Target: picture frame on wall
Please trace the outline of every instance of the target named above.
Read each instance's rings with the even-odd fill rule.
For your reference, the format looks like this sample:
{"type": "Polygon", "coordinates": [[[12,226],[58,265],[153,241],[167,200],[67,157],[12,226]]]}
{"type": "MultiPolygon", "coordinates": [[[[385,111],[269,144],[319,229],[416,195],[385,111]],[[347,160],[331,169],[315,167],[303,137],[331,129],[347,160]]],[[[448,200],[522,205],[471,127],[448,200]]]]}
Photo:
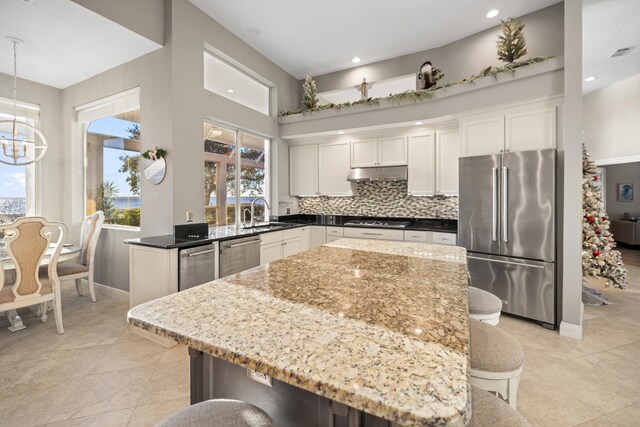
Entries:
{"type": "Polygon", "coordinates": [[[634,183],[618,183],[618,201],[623,202],[632,202],[634,199],[634,183]]]}

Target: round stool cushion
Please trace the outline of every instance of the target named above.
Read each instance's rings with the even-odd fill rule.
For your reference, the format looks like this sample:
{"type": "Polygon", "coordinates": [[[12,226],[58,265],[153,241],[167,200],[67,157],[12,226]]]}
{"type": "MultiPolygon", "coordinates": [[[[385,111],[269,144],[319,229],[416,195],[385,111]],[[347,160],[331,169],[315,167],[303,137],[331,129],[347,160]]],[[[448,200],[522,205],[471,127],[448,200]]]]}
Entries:
{"type": "Polygon", "coordinates": [[[472,415],[470,427],[530,427],[529,423],[507,403],[503,400],[489,392],[483,390],[476,387],[472,386],[472,415]]]}
{"type": "Polygon", "coordinates": [[[491,293],[475,287],[468,287],[469,313],[478,315],[498,313],[502,310],[502,303],[499,298],[491,293]]]}
{"type": "Polygon", "coordinates": [[[470,319],[469,324],[470,338],[471,368],[488,372],[507,372],[515,370],[521,367],[524,361],[524,350],[518,341],[512,336],[506,332],[494,326],[474,319],[470,319]]]}
{"type": "Polygon", "coordinates": [[[250,404],[235,400],[218,399],[214,400],[210,400],[196,404],[177,412],[160,422],[156,427],[191,427],[195,426],[204,427],[275,427],[273,420],[262,410],[250,404]]]}

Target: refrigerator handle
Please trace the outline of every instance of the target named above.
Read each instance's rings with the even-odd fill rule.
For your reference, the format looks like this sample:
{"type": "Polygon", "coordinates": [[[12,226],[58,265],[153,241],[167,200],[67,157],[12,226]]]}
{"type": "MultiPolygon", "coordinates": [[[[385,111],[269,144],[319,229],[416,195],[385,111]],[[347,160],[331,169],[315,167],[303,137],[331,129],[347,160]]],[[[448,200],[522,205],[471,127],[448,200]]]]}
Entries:
{"type": "Polygon", "coordinates": [[[508,223],[507,225],[508,217],[508,199],[509,201],[508,192],[508,168],[503,166],[502,169],[502,216],[502,240],[507,243],[508,239],[508,223]]]}
{"type": "Polygon", "coordinates": [[[498,168],[494,167],[492,169],[492,240],[497,242],[498,236],[498,230],[497,232],[498,224],[498,172],[498,168]]]}

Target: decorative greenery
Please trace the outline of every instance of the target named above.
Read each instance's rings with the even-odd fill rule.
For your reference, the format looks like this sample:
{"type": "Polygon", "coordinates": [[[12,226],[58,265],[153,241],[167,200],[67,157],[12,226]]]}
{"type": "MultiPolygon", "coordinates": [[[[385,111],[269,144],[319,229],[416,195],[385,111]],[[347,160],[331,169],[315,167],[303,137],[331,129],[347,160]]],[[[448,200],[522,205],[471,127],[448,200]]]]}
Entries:
{"type": "Polygon", "coordinates": [[[498,51],[498,59],[507,63],[512,64],[519,58],[527,54],[527,50],[525,44],[525,39],[523,31],[524,25],[521,21],[508,17],[506,21],[501,20],[502,35],[498,37],[497,45],[498,51]]]}
{"type": "Polygon", "coordinates": [[[319,100],[317,97],[317,88],[315,82],[310,74],[307,75],[303,84],[303,104],[306,108],[310,110],[315,109],[318,105],[319,100]]]}
{"type": "Polygon", "coordinates": [[[167,155],[167,151],[161,148],[155,147],[155,150],[148,150],[142,153],[141,154],[142,157],[149,160],[157,160],[163,158],[167,155]]]}
{"type": "Polygon", "coordinates": [[[363,104],[372,105],[377,105],[384,101],[399,104],[408,101],[419,102],[433,99],[436,91],[454,86],[465,84],[470,84],[479,79],[490,76],[496,78],[500,74],[506,72],[514,73],[516,69],[536,63],[547,61],[555,57],[550,56],[546,57],[537,57],[522,61],[511,63],[500,67],[490,66],[467,78],[438,85],[426,90],[406,91],[390,95],[386,97],[369,98],[365,100],[360,100],[336,104],[332,103],[328,104],[318,105],[314,108],[310,109],[299,109],[287,111],[279,113],[279,117],[285,117],[298,114],[303,114],[332,109],[337,110],[363,104]]]}

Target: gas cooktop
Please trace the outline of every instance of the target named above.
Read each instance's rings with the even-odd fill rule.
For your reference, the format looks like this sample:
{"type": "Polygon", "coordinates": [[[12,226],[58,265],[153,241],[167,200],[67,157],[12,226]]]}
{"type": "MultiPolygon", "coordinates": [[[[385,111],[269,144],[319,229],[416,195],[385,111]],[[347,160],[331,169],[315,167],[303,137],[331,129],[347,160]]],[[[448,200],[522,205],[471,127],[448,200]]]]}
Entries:
{"type": "Polygon", "coordinates": [[[400,220],[376,220],[358,219],[348,221],[343,225],[350,226],[375,227],[383,227],[402,228],[406,227],[410,225],[410,221],[400,220]]]}

